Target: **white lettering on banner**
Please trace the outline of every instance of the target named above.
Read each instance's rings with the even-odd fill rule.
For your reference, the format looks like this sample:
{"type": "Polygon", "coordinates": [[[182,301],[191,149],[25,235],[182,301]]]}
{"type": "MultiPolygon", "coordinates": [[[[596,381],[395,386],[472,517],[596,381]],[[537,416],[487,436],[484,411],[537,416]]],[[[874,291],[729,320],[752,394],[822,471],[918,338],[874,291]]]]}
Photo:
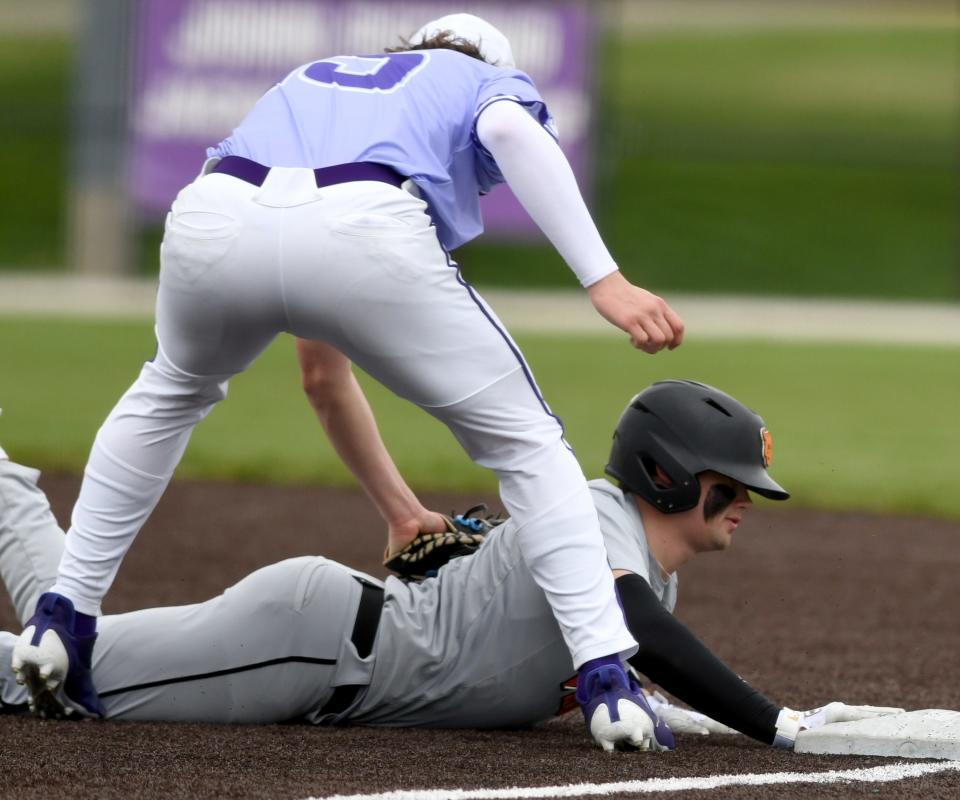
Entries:
{"type": "MultiPolygon", "coordinates": [[[[261,3],[244,0],[208,0],[193,3],[169,40],[167,54],[173,64],[189,68],[224,66],[236,69],[263,68],[288,69],[317,57],[344,53],[367,54],[379,53],[386,47],[400,45],[400,36],[409,36],[426,21],[442,12],[437,3],[403,4],[384,2],[359,2],[343,6],[336,15],[331,7],[295,0],[261,3]]],[[[536,78],[547,78],[559,68],[563,58],[563,49],[556,46],[562,35],[559,19],[547,10],[535,8],[511,9],[501,3],[477,3],[473,10],[501,29],[510,40],[518,65],[536,78]]]]}
{"type": "Polygon", "coordinates": [[[150,138],[169,137],[215,141],[226,136],[263,93],[265,88],[261,79],[247,80],[209,77],[177,76],[160,83],[153,83],[142,95],[141,104],[133,121],[133,127],[139,133],[150,138]]]}
{"type": "Polygon", "coordinates": [[[208,0],[192,4],[169,41],[167,53],[173,64],[184,67],[229,67],[234,69],[257,68],[288,69],[321,55],[327,55],[332,42],[329,22],[324,19],[324,8],[310,3],[292,2],[257,3],[246,0],[208,0]]]}
{"type": "MultiPolygon", "coordinates": [[[[271,79],[280,79],[283,71],[335,50],[348,53],[377,53],[390,44],[399,44],[398,30],[410,35],[425,21],[441,12],[437,3],[401,4],[386,2],[358,2],[341,7],[339,25],[330,19],[333,8],[297,0],[262,3],[249,0],[210,0],[192,3],[166,44],[167,55],[180,71],[145,86],[132,124],[135,130],[147,137],[212,138],[226,135],[269,86],[271,79]],[[194,70],[219,68],[228,73],[219,78],[197,74],[194,70]],[[263,78],[240,78],[237,72],[255,73],[263,78]]],[[[502,29],[510,39],[519,65],[526,71],[547,77],[563,62],[560,19],[542,9],[511,9],[501,3],[476,3],[474,10],[502,29]]],[[[586,134],[590,111],[589,98],[574,90],[545,91],[550,110],[560,126],[566,142],[574,141],[586,134]]]]}

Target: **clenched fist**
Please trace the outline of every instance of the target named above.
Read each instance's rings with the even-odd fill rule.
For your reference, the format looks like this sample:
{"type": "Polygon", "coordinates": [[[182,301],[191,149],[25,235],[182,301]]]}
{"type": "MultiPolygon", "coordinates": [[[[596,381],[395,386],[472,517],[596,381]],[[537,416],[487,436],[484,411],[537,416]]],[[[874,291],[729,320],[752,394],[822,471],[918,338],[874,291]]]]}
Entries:
{"type": "Polygon", "coordinates": [[[616,271],[589,286],[587,290],[593,306],[605,319],[628,334],[634,347],[653,354],[664,348],[674,349],[682,343],[684,331],[684,322],[662,298],[630,283],[620,272],[616,271]]]}

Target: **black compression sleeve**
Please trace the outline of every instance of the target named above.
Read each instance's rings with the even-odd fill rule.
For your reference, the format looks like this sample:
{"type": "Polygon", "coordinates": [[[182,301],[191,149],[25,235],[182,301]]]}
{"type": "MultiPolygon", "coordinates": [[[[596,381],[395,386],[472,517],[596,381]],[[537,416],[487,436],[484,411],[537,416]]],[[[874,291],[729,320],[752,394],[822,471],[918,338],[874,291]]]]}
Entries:
{"type": "Polygon", "coordinates": [[[780,708],[738,676],[718,658],[685,626],[664,609],[646,581],[637,574],[629,574],[616,579],[616,585],[624,610],[627,626],[641,648],[629,661],[641,673],[696,710],[743,733],[768,744],[773,742],[780,708]]]}

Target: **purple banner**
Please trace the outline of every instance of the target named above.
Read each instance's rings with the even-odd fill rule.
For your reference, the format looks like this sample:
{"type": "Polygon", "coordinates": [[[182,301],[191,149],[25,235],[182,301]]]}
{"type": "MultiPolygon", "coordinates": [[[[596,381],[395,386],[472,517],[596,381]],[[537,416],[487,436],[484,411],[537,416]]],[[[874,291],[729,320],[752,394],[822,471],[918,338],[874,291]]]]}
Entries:
{"type": "MultiPolygon", "coordinates": [[[[205,158],[205,148],[225,138],[259,97],[294,66],[331,55],[379,52],[417,30],[424,22],[450,12],[448,2],[354,2],[331,0],[140,0],[136,37],[135,90],[132,105],[131,177],[133,198],[142,213],[151,215],[167,209],[177,192],[197,174],[205,158]]],[[[563,148],[584,188],[589,187],[589,136],[592,105],[593,26],[587,2],[492,2],[469,3],[469,11],[489,20],[510,38],[518,66],[532,76],[557,122],[563,148]]],[[[511,238],[539,236],[536,228],[507,187],[501,185],[482,200],[487,232],[511,238]]]]}

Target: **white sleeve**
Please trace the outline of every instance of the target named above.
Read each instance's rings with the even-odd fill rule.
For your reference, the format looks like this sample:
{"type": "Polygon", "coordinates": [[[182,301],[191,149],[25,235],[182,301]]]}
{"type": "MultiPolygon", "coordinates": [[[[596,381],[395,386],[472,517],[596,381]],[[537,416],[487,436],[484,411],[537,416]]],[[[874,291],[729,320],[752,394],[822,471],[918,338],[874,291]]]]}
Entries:
{"type": "Polygon", "coordinates": [[[519,103],[505,99],[490,104],[481,111],[476,123],[476,136],[493,158],[504,178],[523,206],[554,246],[585,288],[619,269],[603,242],[585,204],[568,161],[553,138],[519,103]]]}

